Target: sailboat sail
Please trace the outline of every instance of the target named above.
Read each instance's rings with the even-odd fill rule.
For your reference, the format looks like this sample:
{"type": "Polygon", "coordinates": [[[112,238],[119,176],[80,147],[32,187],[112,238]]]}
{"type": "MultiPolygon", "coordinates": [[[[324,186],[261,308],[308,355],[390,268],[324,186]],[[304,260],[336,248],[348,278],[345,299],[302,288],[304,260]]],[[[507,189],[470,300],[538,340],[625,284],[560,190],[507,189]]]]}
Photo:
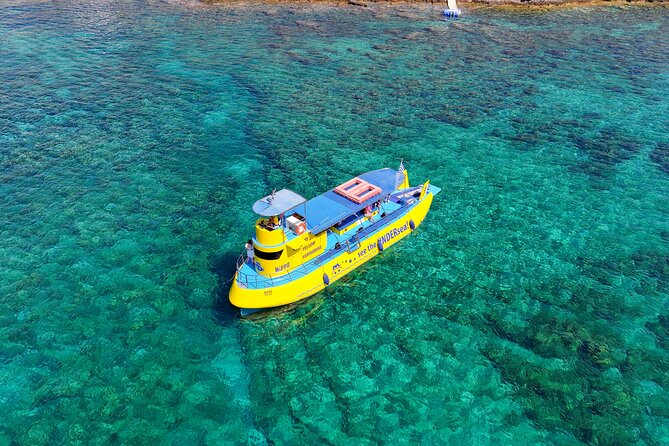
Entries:
{"type": "Polygon", "coordinates": [[[456,0],[448,0],[448,8],[451,10],[457,10],[458,8],[456,2],[456,0]]]}

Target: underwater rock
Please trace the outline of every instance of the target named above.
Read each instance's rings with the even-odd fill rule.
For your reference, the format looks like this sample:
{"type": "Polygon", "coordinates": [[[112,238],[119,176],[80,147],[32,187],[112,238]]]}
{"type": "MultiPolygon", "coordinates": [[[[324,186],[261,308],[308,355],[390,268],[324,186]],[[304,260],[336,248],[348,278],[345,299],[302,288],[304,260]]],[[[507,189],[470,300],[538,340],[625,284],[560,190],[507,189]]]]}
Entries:
{"type": "Polygon", "coordinates": [[[658,168],[667,174],[669,174],[669,143],[660,142],[656,146],[650,153],[650,160],[656,164],[657,164],[658,168]]]}
{"type": "Polygon", "coordinates": [[[444,109],[439,112],[435,113],[430,116],[439,121],[445,123],[449,124],[465,129],[469,128],[474,124],[473,120],[477,117],[474,113],[463,113],[463,110],[444,109]]]}
{"type": "Polygon", "coordinates": [[[410,33],[403,36],[402,38],[406,40],[413,41],[414,41],[425,35],[425,33],[420,31],[417,31],[410,33]]]}
{"type": "Polygon", "coordinates": [[[642,277],[655,279],[660,286],[666,290],[669,290],[669,254],[664,254],[661,252],[646,250],[638,250],[629,258],[632,260],[635,272],[642,272],[644,273],[642,277]]]}
{"type": "Polygon", "coordinates": [[[187,304],[192,307],[200,309],[205,308],[210,308],[213,304],[215,299],[213,294],[200,289],[197,289],[189,295],[187,299],[187,304]]]}
{"type": "Polygon", "coordinates": [[[578,136],[574,139],[577,146],[584,154],[588,155],[590,159],[590,163],[583,163],[583,169],[589,173],[597,176],[601,176],[610,172],[614,169],[616,164],[623,162],[630,159],[639,152],[642,147],[640,143],[633,139],[626,133],[616,127],[607,127],[599,131],[596,136],[592,137],[584,136],[578,136]]]}
{"type": "Polygon", "coordinates": [[[312,29],[317,29],[321,27],[321,24],[317,22],[308,20],[296,20],[294,23],[300,27],[312,29]]]}
{"type": "Polygon", "coordinates": [[[267,446],[268,442],[265,436],[259,430],[255,429],[251,429],[248,434],[248,446],[267,446]]]}
{"type": "Polygon", "coordinates": [[[658,343],[661,347],[665,349],[669,349],[669,315],[658,315],[656,321],[650,321],[645,323],[645,328],[655,335],[658,343]]]}

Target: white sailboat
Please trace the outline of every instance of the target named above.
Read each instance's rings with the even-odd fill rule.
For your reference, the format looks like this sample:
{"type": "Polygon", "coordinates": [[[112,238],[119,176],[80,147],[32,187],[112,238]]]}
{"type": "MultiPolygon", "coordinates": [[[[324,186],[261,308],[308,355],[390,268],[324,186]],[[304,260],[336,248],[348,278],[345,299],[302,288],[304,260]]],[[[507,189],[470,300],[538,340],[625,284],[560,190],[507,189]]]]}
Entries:
{"type": "Polygon", "coordinates": [[[461,10],[459,9],[457,5],[456,0],[448,0],[448,8],[444,10],[444,14],[446,17],[450,17],[457,18],[461,14],[461,10]]]}

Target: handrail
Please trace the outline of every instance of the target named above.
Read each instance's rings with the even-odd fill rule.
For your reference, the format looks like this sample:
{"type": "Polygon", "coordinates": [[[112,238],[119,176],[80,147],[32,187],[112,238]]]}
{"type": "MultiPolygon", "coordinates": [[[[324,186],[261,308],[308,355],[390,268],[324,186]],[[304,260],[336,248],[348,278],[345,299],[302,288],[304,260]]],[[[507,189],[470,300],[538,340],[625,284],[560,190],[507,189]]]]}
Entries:
{"type": "Polygon", "coordinates": [[[239,257],[236,264],[236,271],[238,272],[247,260],[247,256],[245,252],[242,252],[242,253],[239,257]]]}

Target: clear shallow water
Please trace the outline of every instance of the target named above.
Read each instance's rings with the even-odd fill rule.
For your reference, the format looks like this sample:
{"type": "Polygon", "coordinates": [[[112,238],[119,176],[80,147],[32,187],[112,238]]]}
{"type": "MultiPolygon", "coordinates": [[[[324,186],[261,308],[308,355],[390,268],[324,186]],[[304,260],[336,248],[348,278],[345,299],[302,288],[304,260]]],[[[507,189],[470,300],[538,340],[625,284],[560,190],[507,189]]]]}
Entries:
{"type": "Polygon", "coordinates": [[[473,12],[457,23],[435,20],[437,10],[379,10],[319,7],[258,9],[192,8],[156,2],[68,2],[0,2],[0,444],[111,443],[239,444],[406,444],[664,444],[669,441],[669,182],[669,12],[661,9],[580,9],[547,13],[473,12]],[[362,171],[395,165],[404,157],[414,183],[427,178],[444,189],[420,231],[338,285],[293,308],[250,320],[239,320],[227,304],[227,279],[252,225],[251,202],[275,187],[288,187],[310,197],[362,171]]]}

